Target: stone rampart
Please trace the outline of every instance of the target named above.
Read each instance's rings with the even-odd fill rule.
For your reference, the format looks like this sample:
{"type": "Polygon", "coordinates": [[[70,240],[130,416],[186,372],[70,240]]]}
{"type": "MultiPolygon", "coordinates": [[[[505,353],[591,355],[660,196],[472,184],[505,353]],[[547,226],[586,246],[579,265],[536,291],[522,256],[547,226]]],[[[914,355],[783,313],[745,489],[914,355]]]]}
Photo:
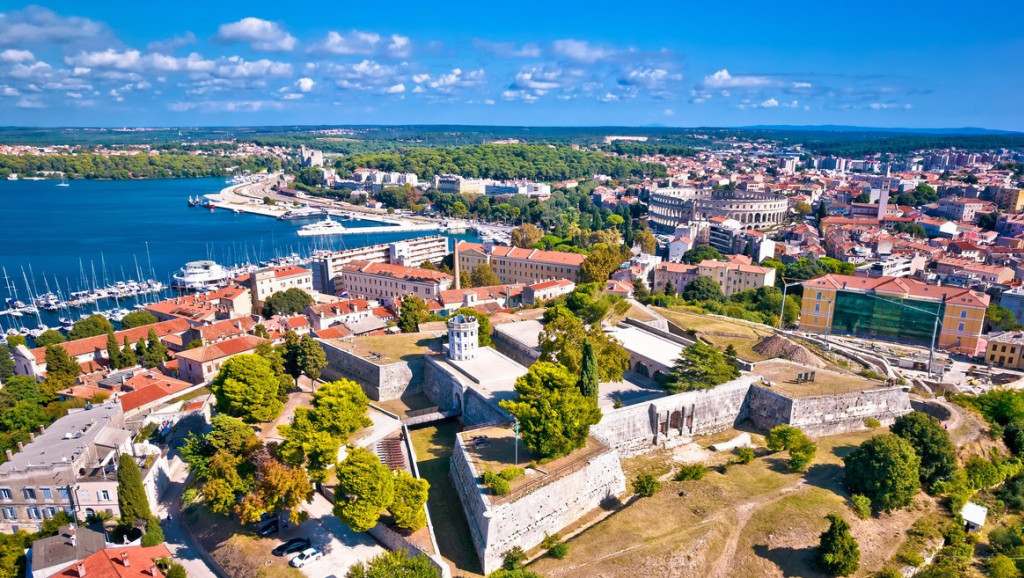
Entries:
{"type": "Polygon", "coordinates": [[[336,344],[323,340],[319,340],[326,354],[328,364],[322,371],[325,380],[344,378],[354,380],[362,386],[367,396],[376,401],[386,401],[421,392],[424,372],[424,361],[420,359],[384,364],[375,363],[343,349],[336,344]]]}
{"type": "Polygon", "coordinates": [[[461,410],[461,400],[456,399],[455,392],[465,389],[460,381],[445,369],[443,360],[436,359],[429,355],[424,358],[425,365],[422,392],[442,411],[457,409],[461,410]]]}
{"type": "Polygon", "coordinates": [[[800,428],[810,436],[823,436],[840,434],[865,428],[864,420],[870,418],[876,419],[884,426],[890,425],[899,417],[912,411],[908,392],[898,387],[845,394],[794,398],[789,424],[800,428]]]}
{"type": "Polygon", "coordinates": [[[524,366],[528,367],[538,360],[540,355],[540,351],[514,339],[502,331],[502,325],[497,325],[492,335],[492,342],[495,349],[507,357],[524,366]]]}

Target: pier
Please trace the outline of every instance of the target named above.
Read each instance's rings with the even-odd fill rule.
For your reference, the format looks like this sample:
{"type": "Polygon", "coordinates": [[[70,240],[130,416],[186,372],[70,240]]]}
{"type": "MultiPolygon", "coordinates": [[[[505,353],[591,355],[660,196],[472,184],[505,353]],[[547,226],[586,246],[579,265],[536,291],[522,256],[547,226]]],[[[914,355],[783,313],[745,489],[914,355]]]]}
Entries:
{"type": "Polygon", "coordinates": [[[328,236],[362,234],[389,233],[422,232],[448,231],[447,227],[441,224],[433,225],[419,225],[405,224],[403,225],[392,225],[365,227],[355,227],[340,229],[328,232],[308,232],[300,229],[297,233],[300,236],[328,236]]]}

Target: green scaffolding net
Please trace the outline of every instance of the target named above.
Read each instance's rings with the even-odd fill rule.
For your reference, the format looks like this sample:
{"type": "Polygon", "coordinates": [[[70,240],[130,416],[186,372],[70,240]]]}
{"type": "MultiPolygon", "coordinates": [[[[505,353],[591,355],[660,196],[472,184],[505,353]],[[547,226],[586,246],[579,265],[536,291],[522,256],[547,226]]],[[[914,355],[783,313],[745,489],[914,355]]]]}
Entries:
{"type": "Polygon", "coordinates": [[[940,332],[941,330],[941,317],[944,313],[944,303],[939,303],[840,291],[836,297],[832,328],[833,333],[842,333],[868,337],[876,337],[894,341],[927,344],[931,343],[936,317],[921,310],[929,311],[940,316],[940,332]]]}

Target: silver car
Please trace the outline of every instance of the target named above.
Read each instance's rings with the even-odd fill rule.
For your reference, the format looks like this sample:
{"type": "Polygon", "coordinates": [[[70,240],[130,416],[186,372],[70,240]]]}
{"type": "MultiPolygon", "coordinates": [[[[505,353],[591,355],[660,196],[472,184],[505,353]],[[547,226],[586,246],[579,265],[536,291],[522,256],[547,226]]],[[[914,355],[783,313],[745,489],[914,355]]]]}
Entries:
{"type": "Polygon", "coordinates": [[[289,563],[292,567],[300,568],[313,561],[318,560],[322,557],[322,553],[317,547],[311,547],[303,551],[291,559],[289,563]]]}

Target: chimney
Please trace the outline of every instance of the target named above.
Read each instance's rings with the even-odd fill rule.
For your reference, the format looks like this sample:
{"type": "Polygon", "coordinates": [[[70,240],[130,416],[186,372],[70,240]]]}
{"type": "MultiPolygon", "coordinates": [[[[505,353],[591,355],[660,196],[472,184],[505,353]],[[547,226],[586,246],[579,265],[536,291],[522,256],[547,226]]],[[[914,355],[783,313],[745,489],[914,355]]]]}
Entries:
{"type": "Polygon", "coordinates": [[[127,551],[122,551],[120,555],[121,560],[124,567],[130,567],[130,562],[129,557],[127,551]]]}
{"type": "Polygon", "coordinates": [[[9,461],[13,459],[13,454],[11,450],[10,449],[6,449],[5,452],[8,461],[9,461]]]}
{"type": "Polygon", "coordinates": [[[72,526],[69,531],[70,540],[72,548],[73,547],[77,547],[77,537],[76,532],[73,526],[72,526]]]}
{"type": "Polygon", "coordinates": [[[17,444],[18,450],[21,451],[24,449],[24,446],[22,442],[18,440],[17,444]]]}
{"type": "Polygon", "coordinates": [[[41,425],[38,428],[38,433],[41,434],[45,433],[45,426],[41,425]]]}
{"type": "Polygon", "coordinates": [[[76,567],[78,577],[80,578],[84,578],[86,575],[86,568],[84,564],[84,563],[79,562],[76,567]]]}

